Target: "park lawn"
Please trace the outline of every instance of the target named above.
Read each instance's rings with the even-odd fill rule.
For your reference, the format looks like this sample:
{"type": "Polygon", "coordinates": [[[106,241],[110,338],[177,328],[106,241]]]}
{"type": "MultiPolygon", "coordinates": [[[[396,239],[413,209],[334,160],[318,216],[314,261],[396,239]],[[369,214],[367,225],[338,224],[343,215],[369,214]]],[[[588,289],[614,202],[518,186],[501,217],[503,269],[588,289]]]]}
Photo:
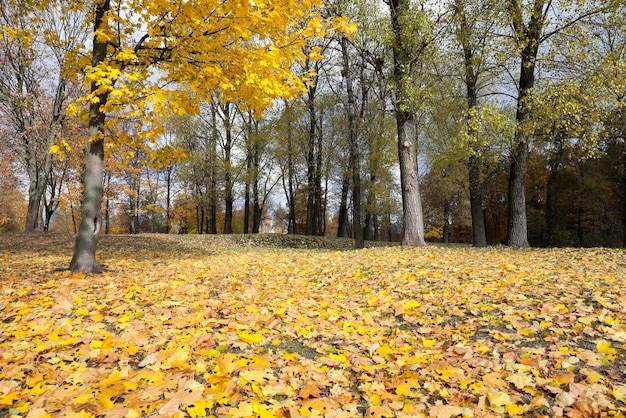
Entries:
{"type": "Polygon", "coordinates": [[[626,417],[626,255],[622,249],[525,249],[430,246],[423,248],[379,247],[353,251],[342,241],[300,238],[281,239],[156,235],[102,237],[98,254],[106,273],[99,275],[71,274],[65,270],[71,256],[72,236],[3,234],[0,239],[0,416],[92,416],[127,417],[151,416],[284,417],[313,416],[340,417],[458,417],[525,416],[626,417]]]}

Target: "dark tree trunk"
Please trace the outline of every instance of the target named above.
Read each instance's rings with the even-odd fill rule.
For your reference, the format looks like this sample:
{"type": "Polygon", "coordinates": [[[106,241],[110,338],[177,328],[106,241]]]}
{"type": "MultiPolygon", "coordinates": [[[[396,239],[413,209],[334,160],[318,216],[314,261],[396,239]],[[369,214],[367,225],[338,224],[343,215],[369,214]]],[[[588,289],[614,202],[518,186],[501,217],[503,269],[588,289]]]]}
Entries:
{"type": "Polygon", "coordinates": [[[408,90],[410,88],[411,80],[410,68],[413,60],[407,53],[407,45],[405,45],[408,34],[404,33],[407,29],[403,27],[410,13],[410,0],[390,0],[392,26],[394,37],[393,51],[394,63],[395,112],[398,138],[398,150],[401,180],[401,191],[403,207],[403,233],[402,244],[410,246],[425,246],[423,218],[419,185],[417,158],[417,137],[415,119],[408,90]]]}
{"type": "Polygon", "coordinates": [[[562,138],[557,138],[555,144],[557,148],[555,153],[552,157],[549,167],[550,171],[546,185],[546,205],[545,212],[546,234],[546,246],[555,246],[554,235],[557,217],[556,209],[554,207],[554,185],[559,173],[563,156],[563,146],[564,146],[562,138]]]}
{"type": "Polygon", "coordinates": [[[252,233],[259,233],[260,229],[263,208],[260,202],[259,190],[260,172],[260,161],[261,155],[260,145],[257,140],[253,147],[253,159],[252,163],[253,177],[252,191],[253,207],[253,218],[252,233]]]}
{"type": "Polygon", "coordinates": [[[249,180],[246,180],[244,196],[244,211],[243,232],[244,234],[248,234],[249,230],[250,216],[250,185],[248,181],[249,180]]]}
{"type": "Polygon", "coordinates": [[[355,102],[353,87],[353,82],[350,70],[349,55],[346,36],[342,36],[340,40],[341,44],[343,66],[342,71],[343,77],[346,85],[347,101],[348,131],[348,139],[350,151],[350,165],[352,172],[352,217],[353,223],[352,227],[355,244],[355,248],[359,249],[364,248],[363,226],[361,220],[361,189],[360,166],[360,154],[358,146],[358,137],[356,121],[355,102]]]}
{"type": "Polygon", "coordinates": [[[450,202],[446,199],[444,206],[444,213],[443,215],[444,219],[442,235],[443,235],[443,242],[445,243],[449,243],[451,242],[451,238],[450,221],[449,222],[450,214],[450,202]]]}
{"type": "Polygon", "coordinates": [[[210,174],[208,220],[209,218],[209,223],[207,233],[212,234],[217,234],[217,203],[218,199],[217,184],[217,169],[216,165],[217,161],[217,144],[218,140],[217,119],[217,112],[215,106],[211,106],[211,110],[212,122],[213,123],[212,130],[210,154],[209,158],[210,164],[210,174]]]}
{"type": "MultiPolygon", "coordinates": [[[[367,207],[368,209],[365,217],[364,234],[364,240],[377,240],[378,232],[377,221],[377,217],[372,208],[376,208],[376,195],[375,191],[374,186],[376,182],[376,174],[372,171],[370,174],[370,187],[367,194],[367,207]]],[[[374,167],[369,167],[372,169],[374,167]]]]}
{"type": "Polygon", "coordinates": [[[347,219],[348,215],[348,197],[350,186],[350,168],[344,170],[342,178],[341,194],[340,201],[340,205],[338,215],[338,226],[337,237],[345,237],[347,233],[346,228],[347,219]]]}
{"type": "Polygon", "coordinates": [[[230,104],[225,104],[223,108],[224,123],[224,127],[226,138],[224,149],[225,161],[225,187],[224,191],[225,195],[225,216],[223,234],[232,234],[233,208],[234,199],[233,194],[233,181],[231,161],[232,143],[232,128],[230,110],[230,104]]]}
{"type": "Polygon", "coordinates": [[[166,171],[166,220],[165,233],[169,234],[171,230],[171,196],[172,174],[173,166],[171,162],[170,162],[166,171]]]}
{"type": "MultiPolygon", "coordinates": [[[[105,204],[105,216],[104,220],[105,226],[105,234],[109,235],[110,229],[110,199],[108,193],[107,194],[105,204]]],[[[111,177],[111,173],[107,173],[106,178],[106,183],[107,191],[110,187],[111,177]]]]}
{"type": "MultiPolygon", "coordinates": [[[[473,244],[477,247],[485,247],[487,244],[485,223],[482,198],[483,194],[483,189],[481,177],[481,159],[480,154],[481,150],[474,147],[468,161],[470,205],[472,224],[473,244]]],[[[462,47],[464,56],[465,80],[468,111],[468,121],[472,114],[476,111],[478,103],[477,92],[477,86],[478,76],[474,62],[474,50],[470,42],[470,38],[472,34],[472,29],[467,21],[463,0],[455,0],[456,11],[459,21],[459,25],[457,35],[462,47]]],[[[467,128],[468,138],[472,138],[477,134],[469,122],[467,128]]]]}
{"type": "Polygon", "coordinates": [[[510,159],[510,166],[507,207],[507,241],[508,245],[516,247],[528,247],[526,211],[526,199],[525,195],[526,183],[526,177],[528,161],[528,144],[526,139],[521,139],[514,147],[510,159]]]}
{"type": "Polygon", "coordinates": [[[287,193],[288,207],[288,226],[287,230],[288,234],[295,234],[296,232],[295,195],[294,194],[295,170],[293,156],[294,151],[293,142],[293,133],[291,107],[287,103],[286,111],[288,112],[287,117],[287,153],[288,189],[287,193]]]}
{"type": "Polygon", "coordinates": [[[622,143],[622,188],[622,241],[623,239],[622,246],[626,249],[626,144],[622,143]]]}
{"type": "MultiPolygon", "coordinates": [[[[96,249],[102,223],[101,205],[103,192],[104,150],[104,124],[106,116],[101,107],[107,102],[107,93],[98,95],[99,100],[90,102],[88,123],[90,140],[87,147],[87,153],[84,177],[84,187],[80,226],[76,237],[73,255],[70,266],[71,272],[101,273],[102,269],[96,261],[96,249]]],[[[110,0],[103,0],[96,5],[94,20],[94,31],[105,29],[106,23],[106,15],[110,9],[110,0]]],[[[100,41],[98,37],[94,37],[92,49],[92,67],[96,67],[105,59],[107,51],[107,43],[100,41]]],[[[96,82],[92,82],[91,91],[95,92],[99,87],[96,82]]]]}
{"type": "Polygon", "coordinates": [[[316,188],[318,183],[316,176],[317,171],[316,164],[317,126],[317,113],[315,103],[316,86],[314,85],[309,87],[307,95],[307,102],[309,117],[309,129],[307,141],[307,206],[306,229],[306,235],[315,235],[317,232],[317,226],[316,222],[318,218],[317,210],[318,204],[316,198],[318,195],[316,188]]]}
{"type": "Polygon", "coordinates": [[[473,244],[477,247],[483,247],[487,246],[486,231],[483,204],[483,190],[480,172],[481,160],[479,155],[470,155],[468,164],[469,172],[470,206],[472,222],[473,244]]]}

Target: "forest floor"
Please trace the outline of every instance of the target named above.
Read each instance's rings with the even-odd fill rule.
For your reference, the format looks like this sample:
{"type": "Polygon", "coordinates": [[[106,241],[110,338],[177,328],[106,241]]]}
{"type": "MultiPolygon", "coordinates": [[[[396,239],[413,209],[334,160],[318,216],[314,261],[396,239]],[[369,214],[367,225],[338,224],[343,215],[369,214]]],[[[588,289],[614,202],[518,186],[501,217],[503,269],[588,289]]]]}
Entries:
{"type": "Polygon", "coordinates": [[[138,417],[142,416],[307,417],[484,417],[509,416],[626,417],[626,252],[612,249],[526,249],[429,246],[424,248],[382,247],[351,250],[351,240],[277,236],[229,237],[154,235],[101,237],[98,255],[105,272],[100,275],[70,274],[67,269],[74,239],[66,234],[0,234],[0,416],[138,417]]]}

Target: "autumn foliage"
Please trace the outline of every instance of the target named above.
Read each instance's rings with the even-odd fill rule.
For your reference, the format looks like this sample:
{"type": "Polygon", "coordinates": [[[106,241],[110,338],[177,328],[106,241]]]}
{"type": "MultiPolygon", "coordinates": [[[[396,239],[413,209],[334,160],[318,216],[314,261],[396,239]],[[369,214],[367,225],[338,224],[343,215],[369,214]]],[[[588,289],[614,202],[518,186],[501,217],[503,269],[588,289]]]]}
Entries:
{"type": "Polygon", "coordinates": [[[252,241],[234,246],[232,239],[201,236],[106,236],[102,238],[100,260],[106,272],[99,276],[65,272],[71,236],[3,234],[0,241],[0,416],[175,416],[288,417],[311,416],[344,417],[564,416],[573,417],[623,417],[626,413],[626,259],[624,251],[600,249],[529,249],[449,247],[430,246],[422,248],[383,247],[349,251],[261,246],[252,241]]]}

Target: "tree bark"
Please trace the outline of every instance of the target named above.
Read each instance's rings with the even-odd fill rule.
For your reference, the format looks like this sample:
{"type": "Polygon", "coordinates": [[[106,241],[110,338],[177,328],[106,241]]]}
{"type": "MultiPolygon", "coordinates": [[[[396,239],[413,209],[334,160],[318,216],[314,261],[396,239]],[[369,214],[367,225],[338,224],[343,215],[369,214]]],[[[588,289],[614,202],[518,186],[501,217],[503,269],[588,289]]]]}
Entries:
{"type": "Polygon", "coordinates": [[[402,244],[408,246],[421,246],[425,245],[423,220],[422,208],[421,204],[415,142],[416,135],[414,122],[410,113],[401,111],[396,111],[396,118],[398,129],[398,141],[401,181],[403,208],[403,233],[402,244]]]}
{"type": "Polygon", "coordinates": [[[479,155],[471,155],[468,162],[469,174],[470,207],[472,222],[473,245],[477,247],[483,247],[487,246],[486,231],[483,204],[483,190],[480,171],[481,160],[479,155]]]}
{"type": "Polygon", "coordinates": [[[528,24],[524,23],[522,10],[518,0],[507,0],[507,9],[512,23],[514,34],[518,44],[522,47],[520,63],[520,73],[516,117],[517,124],[513,148],[511,152],[510,161],[509,184],[507,206],[507,244],[516,247],[529,247],[527,228],[526,203],[526,178],[528,163],[529,142],[523,128],[524,124],[530,116],[527,103],[535,80],[535,68],[538,50],[545,16],[544,11],[546,0],[535,0],[528,24]]]}
{"type": "Polygon", "coordinates": [[[350,69],[347,41],[346,36],[341,36],[340,42],[341,44],[343,69],[342,70],[343,77],[346,84],[347,102],[348,130],[348,140],[350,151],[350,165],[352,173],[352,188],[353,236],[356,249],[364,248],[364,243],[363,228],[361,220],[361,188],[360,165],[360,155],[358,145],[358,137],[355,107],[355,100],[350,69]]]}
{"type": "Polygon", "coordinates": [[[410,0],[390,0],[390,8],[394,41],[393,46],[395,99],[394,104],[397,128],[399,161],[401,180],[401,189],[403,208],[403,231],[402,244],[409,246],[425,246],[423,218],[419,185],[416,148],[417,142],[417,137],[414,113],[412,109],[411,101],[407,90],[411,88],[411,71],[412,57],[408,54],[406,42],[409,35],[405,31],[403,24],[410,13],[410,0]]]}
{"type": "MultiPolygon", "coordinates": [[[[98,94],[98,101],[90,101],[88,126],[90,139],[87,148],[87,153],[84,177],[84,187],[80,226],[76,237],[73,255],[70,266],[71,272],[101,273],[102,269],[96,260],[96,249],[102,223],[101,205],[103,192],[104,154],[104,124],[106,116],[101,107],[107,100],[107,93],[98,94]]],[[[96,5],[94,21],[94,32],[106,24],[105,16],[110,8],[110,0],[103,0],[96,5]]],[[[92,51],[92,67],[96,67],[105,59],[108,45],[94,37],[92,51]]],[[[91,91],[95,92],[98,88],[97,82],[92,82],[91,91]]]]}
{"type": "Polygon", "coordinates": [[[350,172],[349,168],[344,170],[342,178],[341,194],[340,201],[340,205],[338,215],[338,224],[337,237],[344,237],[347,235],[346,226],[348,215],[348,197],[350,185],[350,172]]]}
{"type": "Polygon", "coordinates": [[[307,104],[309,116],[309,129],[307,141],[307,206],[306,229],[306,235],[316,235],[317,231],[317,220],[318,216],[317,212],[318,202],[315,201],[318,194],[316,189],[317,181],[316,175],[317,171],[316,165],[317,125],[317,113],[315,103],[316,85],[308,87],[307,98],[307,104]]]}
{"type": "MultiPolygon", "coordinates": [[[[477,247],[484,247],[487,245],[484,213],[483,206],[483,190],[481,176],[481,165],[480,150],[473,146],[472,153],[469,157],[468,161],[470,208],[472,223],[473,244],[477,247]]],[[[463,0],[456,0],[455,5],[459,20],[459,25],[457,36],[461,44],[464,56],[465,78],[468,111],[467,122],[478,106],[477,87],[478,75],[474,63],[474,50],[470,42],[470,37],[472,30],[467,20],[464,4],[463,0]]],[[[470,140],[477,134],[468,122],[467,130],[470,140]]]]}
{"type": "Polygon", "coordinates": [[[216,165],[217,161],[217,144],[218,140],[217,119],[217,112],[215,106],[211,106],[212,125],[212,131],[210,147],[210,154],[209,158],[210,164],[210,175],[208,219],[209,219],[209,224],[207,229],[207,233],[217,235],[217,202],[218,198],[217,185],[217,169],[216,165]]]}
{"type": "Polygon", "coordinates": [[[230,104],[226,103],[223,108],[224,124],[226,139],[224,148],[225,158],[225,187],[224,191],[225,195],[225,216],[223,234],[232,234],[233,208],[234,197],[233,196],[233,179],[231,162],[232,142],[232,128],[230,112],[230,104]]]}

